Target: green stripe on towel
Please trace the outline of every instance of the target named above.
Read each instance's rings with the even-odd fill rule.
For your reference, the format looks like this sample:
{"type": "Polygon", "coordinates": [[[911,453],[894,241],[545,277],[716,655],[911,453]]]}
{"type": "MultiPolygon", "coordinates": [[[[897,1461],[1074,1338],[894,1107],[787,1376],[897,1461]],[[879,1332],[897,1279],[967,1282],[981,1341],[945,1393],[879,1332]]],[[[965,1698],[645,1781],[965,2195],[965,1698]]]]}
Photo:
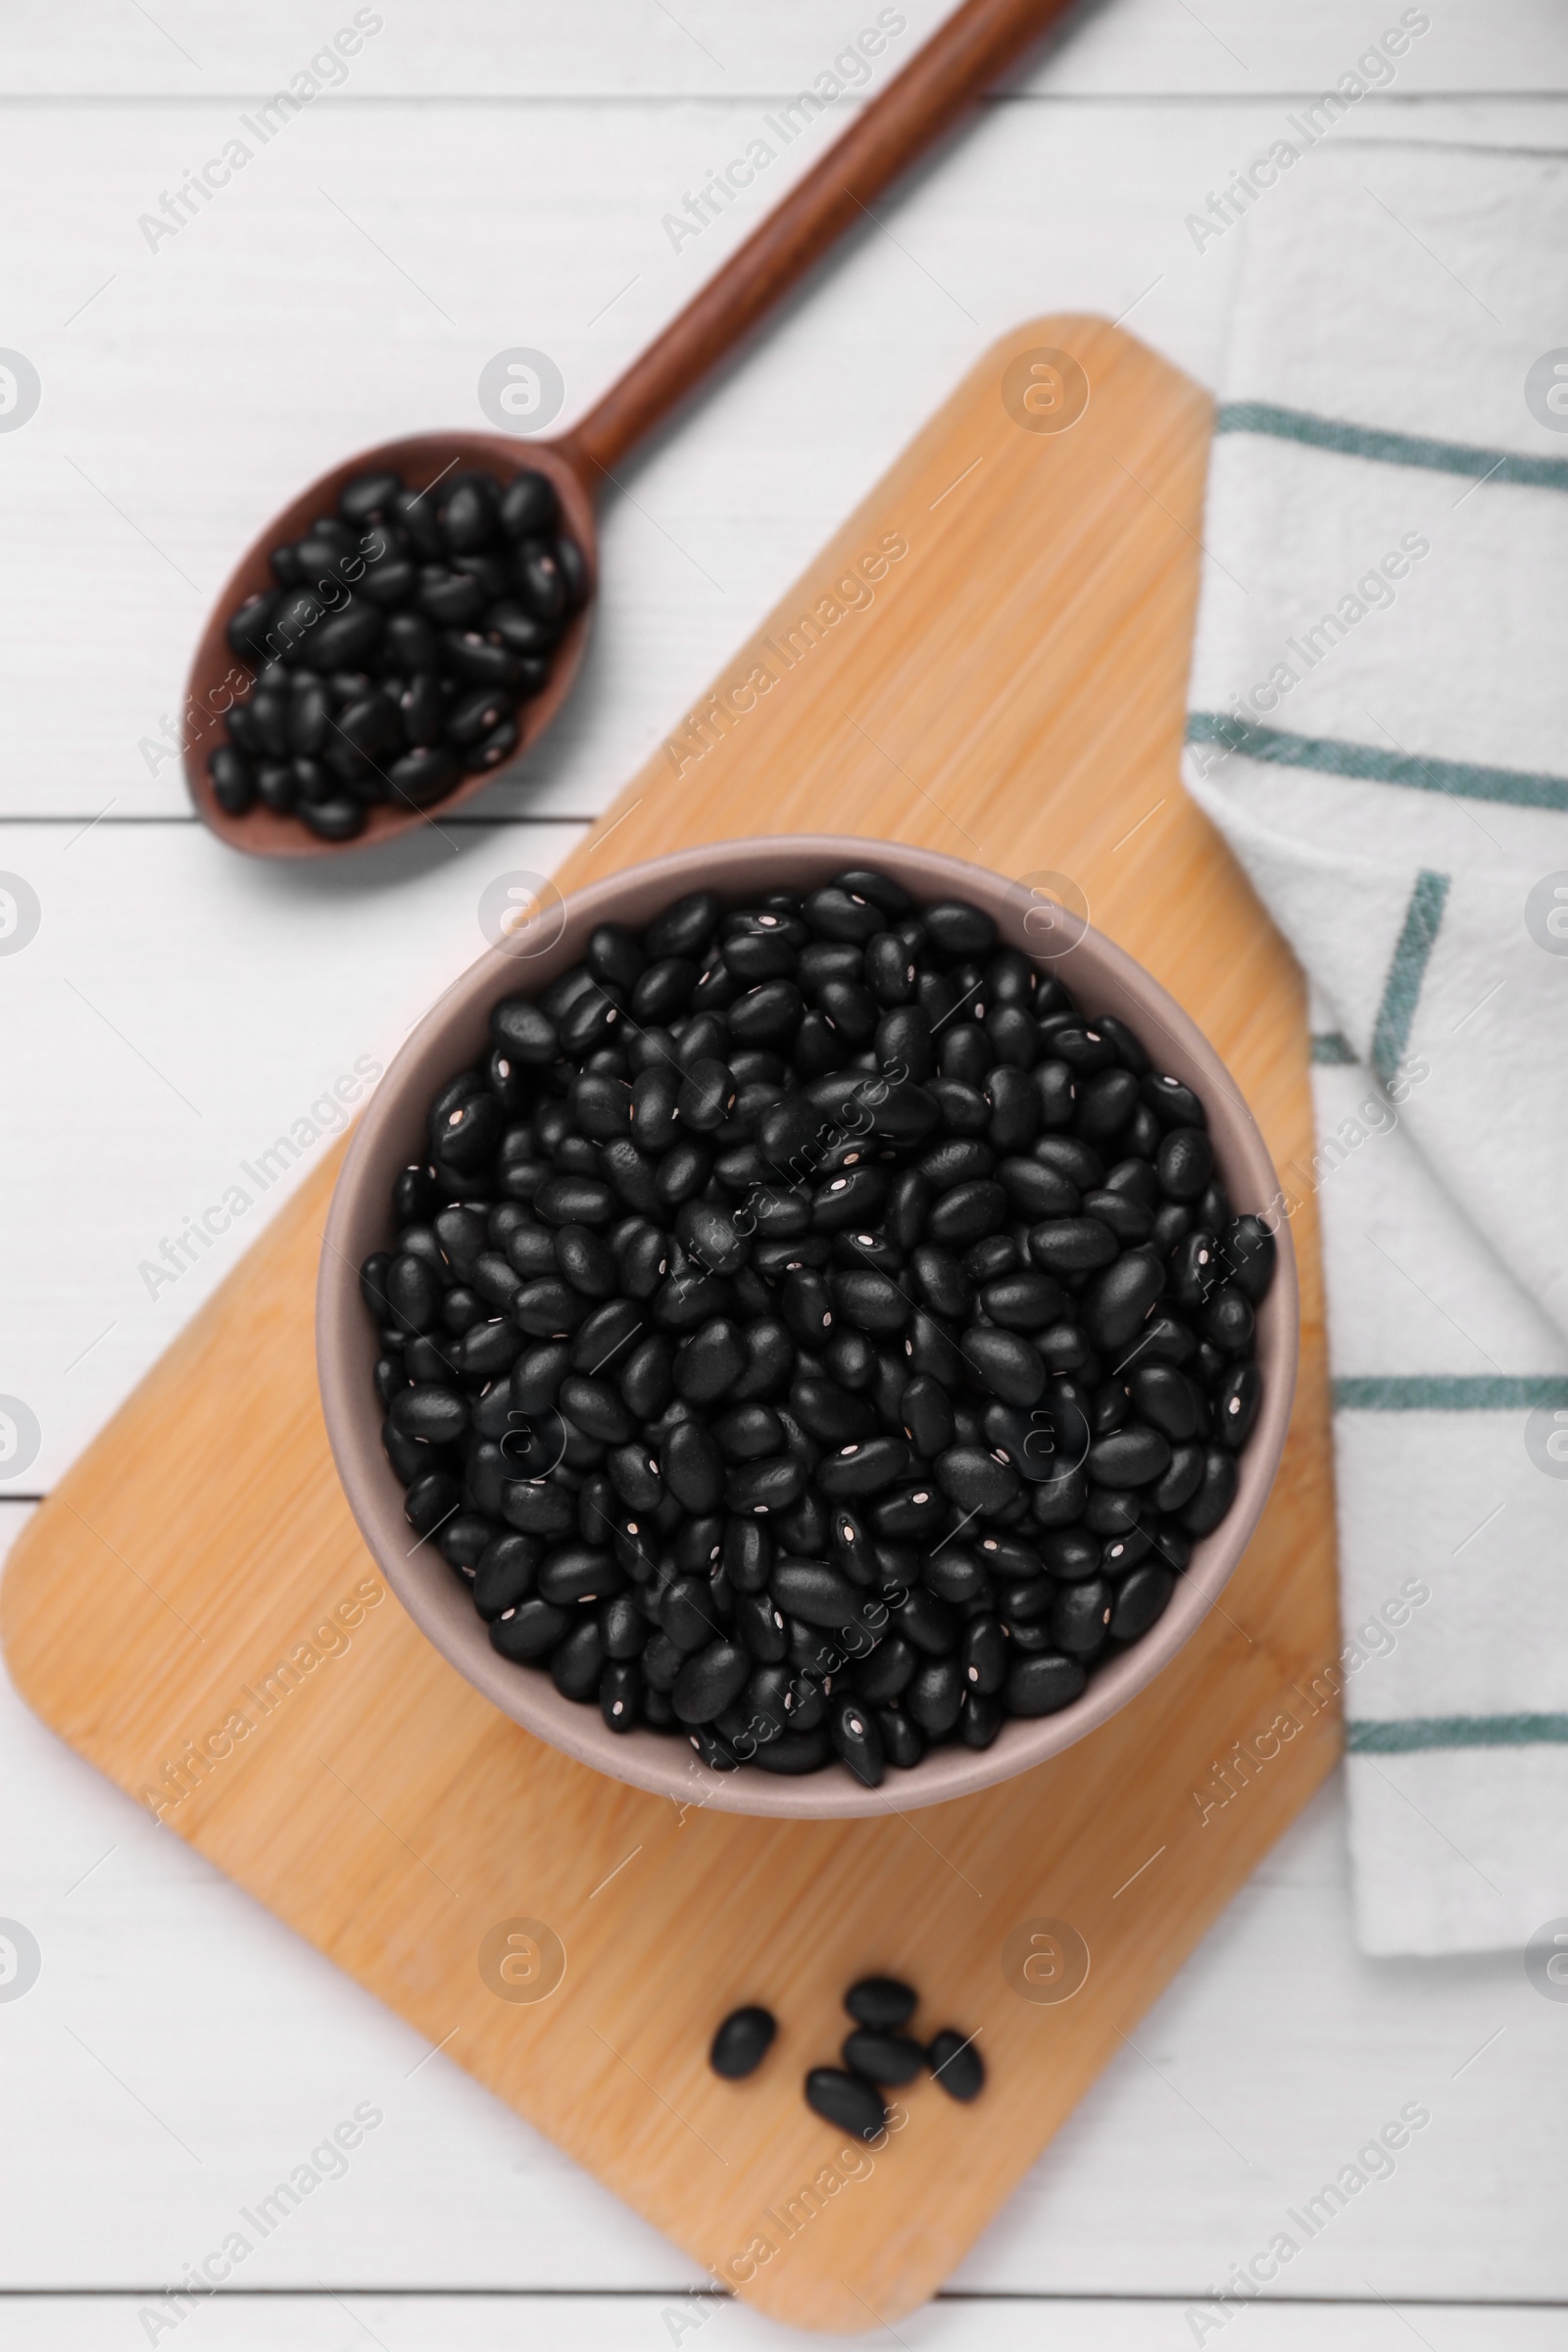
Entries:
{"type": "Polygon", "coordinates": [[[1541,1407],[1568,1409],[1568,1376],[1457,1376],[1414,1375],[1339,1378],[1332,1384],[1335,1409],[1345,1411],[1435,1411],[1457,1412],[1528,1410],[1541,1407]]]}
{"type": "Polygon", "coordinates": [[[1480,480],[1568,490],[1568,460],[1527,456],[1361,425],[1260,402],[1242,401],[1222,404],[1215,415],[1215,434],[1245,432],[1268,436],[1368,460],[1444,472],[1480,480]]]}
{"type": "Polygon", "coordinates": [[[1497,803],[1568,811],[1568,777],[1406,755],[1337,739],[1308,737],[1243,720],[1229,712],[1194,711],[1189,714],[1187,740],[1193,744],[1214,744],[1258,761],[1497,803]]]}
{"type": "Polygon", "coordinates": [[[1411,893],[1399,937],[1396,945],[1372,1039],[1370,1056],[1373,1068],[1386,1084],[1392,1079],[1404,1055],[1427,965],[1439,932],[1449,887],[1449,876],[1431,869],[1420,869],[1411,893]]]}
{"type": "Polygon", "coordinates": [[[1356,1056],[1353,1050],[1341,1032],[1313,1033],[1311,1040],[1311,1058],[1314,1063],[1322,1065],[1348,1065],[1356,1063],[1356,1056]]]}
{"type": "Polygon", "coordinates": [[[1522,1714],[1348,1721],[1345,1737],[1348,1753],[1396,1754],[1427,1750],[1568,1743],[1568,1713],[1522,1714]]]}

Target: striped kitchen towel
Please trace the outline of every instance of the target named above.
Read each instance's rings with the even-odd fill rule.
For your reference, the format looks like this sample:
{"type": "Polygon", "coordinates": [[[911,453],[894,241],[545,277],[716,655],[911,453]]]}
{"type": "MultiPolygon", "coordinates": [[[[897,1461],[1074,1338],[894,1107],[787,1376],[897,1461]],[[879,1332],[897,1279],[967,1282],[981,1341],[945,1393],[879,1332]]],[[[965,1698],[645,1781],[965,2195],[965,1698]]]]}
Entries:
{"type": "Polygon", "coordinates": [[[1304,155],[1245,216],[1238,295],[1213,445],[1186,759],[1188,785],[1229,840],[1309,976],[1318,1147],[1310,1163],[1281,1170],[1287,1212],[1311,1197],[1323,1222],[1333,1375],[1349,1802],[1358,1936],[1371,1953],[1434,1953],[1522,1946],[1544,1926],[1568,1928],[1568,168],[1502,152],[1363,143],[1304,155]]]}

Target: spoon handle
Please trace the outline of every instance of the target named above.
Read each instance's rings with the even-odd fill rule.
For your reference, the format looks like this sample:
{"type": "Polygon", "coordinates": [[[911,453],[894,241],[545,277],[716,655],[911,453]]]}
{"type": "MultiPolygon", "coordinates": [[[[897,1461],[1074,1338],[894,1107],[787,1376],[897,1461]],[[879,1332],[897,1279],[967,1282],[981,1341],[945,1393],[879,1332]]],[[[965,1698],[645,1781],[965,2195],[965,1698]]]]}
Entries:
{"type": "Polygon", "coordinates": [[[760,320],[850,226],[865,219],[868,205],[1070,4],[1070,0],[964,0],[879,97],[863,108],[836,142],[561,444],[563,456],[586,461],[590,479],[609,474],[630,449],[760,320]]]}

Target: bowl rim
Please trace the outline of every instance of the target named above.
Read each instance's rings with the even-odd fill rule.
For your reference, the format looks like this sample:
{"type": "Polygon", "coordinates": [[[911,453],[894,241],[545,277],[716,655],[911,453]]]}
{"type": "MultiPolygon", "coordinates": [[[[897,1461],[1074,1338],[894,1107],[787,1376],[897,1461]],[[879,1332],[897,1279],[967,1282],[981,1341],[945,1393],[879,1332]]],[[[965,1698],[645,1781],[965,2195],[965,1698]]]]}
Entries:
{"type": "Polygon", "coordinates": [[[1177,1002],[1125,951],[1084,922],[1060,953],[1045,954],[1023,924],[1040,904],[1028,883],[936,852],[861,837],[803,834],[736,839],[684,850],[617,871],[548,905],[549,943],[524,954],[493,946],[433,1004],[398,1050],[353,1133],[333,1191],[320,1252],[317,1305],[318,1373],[323,1416],[340,1483],[365,1542],[406,1610],[451,1666],[523,1729],[610,1779],[685,1803],[763,1817],[832,1819],[873,1816],[964,1798],[1050,1759],[1103,1724],[1152,1682],[1206,1617],[1243,1555],[1273,1486],[1289,1424],[1298,1363],[1298,1293],[1289,1221],[1276,1213],[1281,1188],[1261,1131],[1220,1056],[1177,1002]],[[711,1770],[675,1732],[612,1733],[595,1708],[562,1696],[543,1670],[500,1657],[461,1580],[426,1539],[409,1548],[403,1488],[382,1451],[370,1374],[378,1348],[359,1293],[359,1263],[390,1238],[390,1181],[422,1148],[428,1104],[443,1083],[485,1050],[490,1008],[505,996],[535,993],[577,959],[595,923],[615,918],[637,929],[673,899],[706,887],[735,905],[770,888],[812,887],[853,866],[881,867],[924,903],[962,896],[994,914],[1004,939],[1063,979],[1093,1018],[1109,1012],[1162,1032],[1158,1064],[1194,1086],[1205,1105],[1219,1172],[1237,1208],[1263,1215],[1277,1238],[1276,1277],[1258,1312],[1257,1358],[1265,1386],[1258,1420],[1239,1458],[1238,1494],[1220,1527],[1199,1541],[1164,1612],[1146,1636],[1093,1675],[1081,1696],[1050,1717],[1008,1720],[989,1749],[943,1746],[873,1790],[832,1765],[800,1777],[711,1770]]]}

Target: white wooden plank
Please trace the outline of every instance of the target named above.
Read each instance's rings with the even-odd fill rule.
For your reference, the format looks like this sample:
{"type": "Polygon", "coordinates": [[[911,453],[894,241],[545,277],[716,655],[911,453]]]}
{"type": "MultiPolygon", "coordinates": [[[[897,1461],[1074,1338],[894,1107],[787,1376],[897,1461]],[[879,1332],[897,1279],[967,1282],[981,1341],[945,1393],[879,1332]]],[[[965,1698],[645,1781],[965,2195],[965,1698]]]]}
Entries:
{"type": "MultiPolygon", "coordinates": [[[[1045,2340],[1057,2352],[1166,2352],[1193,2342],[1185,2305],[1175,2301],[939,2302],[891,2326],[834,2338],[777,2326],[738,2305],[674,2294],[535,2298],[485,2296],[398,2298],[352,2292],[244,2300],[228,2296],[191,2309],[191,2337],[210,2352],[270,2352],[285,2341],[293,2352],[345,2352],[371,2339],[388,2352],[515,2352],[518,2343],[543,2344],[552,2352],[644,2352],[701,2341],[702,2352],[818,2352],[825,2339],[850,2346],[900,2343],[912,2352],[1037,2352],[1045,2340]]],[[[1337,2352],[1407,2352],[1413,2336],[1438,2352],[1561,2352],[1563,2314],[1490,2306],[1455,2310],[1416,2304],[1363,2302],[1331,2306],[1248,2307],[1245,2341],[1250,2352],[1318,2352],[1330,2332],[1337,2352]]],[[[145,2297],[112,2296],[99,2299],[23,2297],[0,2307],[0,2352],[122,2352],[129,2343],[172,2340],[156,2327],[159,2306],[145,2297]]]]}
{"type": "MultiPolygon", "coordinates": [[[[176,722],[188,655],[208,604],[242,545],[289,494],[341,453],[396,430],[444,421],[483,424],[474,386],[486,358],[522,340],[558,357],[574,414],[656,333],[751,224],[739,210],[673,252],[662,216],[758,127],[755,107],[570,106],[536,111],[403,104],[328,111],[291,122],[199,217],[150,252],[137,220],[235,127],[232,103],[14,111],[0,157],[0,201],[30,226],[10,257],[6,335],[40,370],[43,402],[26,426],[0,439],[12,556],[0,580],[0,682],[8,716],[0,812],[131,817],[187,808],[164,730],[176,722]]],[[[1214,380],[1223,342],[1236,240],[1196,250],[1184,220],[1233,166],[1280,129],[1281,102],[1000,109],[921,180],[643,463],[607,512],[598,640],[569,708],[520,782],[502,784],[487,806],[543,814],[591,814],[659,742],[706,680],[995,334],[1043,310],[1079,308],[1118,316],[1201,380],[1214,380]]],[[[1451,103],[1418,110],[1431,136],[1568,139],[1568,106],[1451,103]]],[[[768,201],[796,170],[803,141],[777,158],[768,201]]],[[[1384,104],[1382,127],[1399,128],[1407,114],[1384,104]]]]}
{"type": "MultiPolygon", "coordinates": [[[[350,100],[385,94],[574,96],[783,94],[810,85],[884,12],[906,21],[886,54],[902,58],[948,13],[941,0],[904,0],[891,12],[830,0],[798,0],[786,11],[760,11],[739,0],[684,0],[673,10],[650,0],[598,0],[590,22],[564,0],[470,0],[460,14],[406,6],[372,11],[385,21],[351,63],[341,93],[350,100]]],[[[1071,94],[1200,94],[1316,89],[1339,78],[1404,12],[1399,4],[1369,12],[1358,0],[1321,0],[1309,10],[1283,0],[1207,0],[1189,10],[1162,0],[1121,0],[1116,7],[1083,11],[1028,75],[1025,86],[1071,94]]],[[[15,0],[7,12],[3,52],[6,89],[21,93],[182,94],[282,87],[357,14],[351,0],[325,13],[311,0],[277,0],[265,12],[225,10],[220,0],[162,0],[153,12],[93,0],[63,13],[42,0],[15,0]]],[[[1473,1],[1431,11],[1432,31],[1411,44],[1400,80],[1412,89],[1486,90],[1540,87],[1568,80],[1568,44],[1561,13],[1544,0],[1473,1]]]]}

